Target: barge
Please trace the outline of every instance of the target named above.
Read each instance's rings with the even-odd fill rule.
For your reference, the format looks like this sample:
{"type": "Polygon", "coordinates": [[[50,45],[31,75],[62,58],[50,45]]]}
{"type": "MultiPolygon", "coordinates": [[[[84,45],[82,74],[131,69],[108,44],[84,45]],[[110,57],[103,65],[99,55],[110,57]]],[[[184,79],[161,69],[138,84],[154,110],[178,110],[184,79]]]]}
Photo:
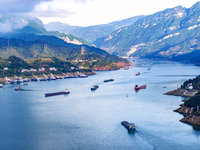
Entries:
{"type": "Polygon", "coordinates": [[[104,80],[104,82],[107,82],[114,81],[114,78],[112,76],[111,79],[104,80]]]}
{"type": "Polygon", "coordinates": [[[46,93],[45,96],[46,97],[60,95],[65,94],[69,94],[70,93],[66,88],[64,91],[51,93],[46,93]]]}
{"type": "Polygon", "coordinates": [[[135,126],[134,123],[130,123],[126,121],[122,121],[121,124],[130,131],[131,130],[135,130],[135,126]]]}

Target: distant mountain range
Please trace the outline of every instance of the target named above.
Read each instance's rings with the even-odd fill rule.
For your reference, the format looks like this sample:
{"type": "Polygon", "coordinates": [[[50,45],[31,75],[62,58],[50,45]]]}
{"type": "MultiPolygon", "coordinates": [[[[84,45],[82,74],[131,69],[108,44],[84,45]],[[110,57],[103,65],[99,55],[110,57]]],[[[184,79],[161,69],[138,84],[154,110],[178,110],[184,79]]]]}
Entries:
{"type": "Polygon", "coordinates": [[[31,37],[27,38],[27,34],[32,34],[40,36],[40,35],[53,36],[62,39],[68,43],[76,44],[81,45],[83,44],[91,46],[93,44],[81,38],[73,36],[74,35],[62,33],[55,31],[48,31],[46,30],[44,25],[40,19],[32,17],[21,15],[12,14],[6,15],[8,14],[3,14],[0,18],[0,36],[6,38],[12,38],[23,39],[27,41],[30,40],[31,37]],[[24,39],[23,35],[24,33],[25,37],[24,39]]]}
{"type": "Polygon", "coordinates": [[[73,35],[84,39],[90,42],[92,42],[98,39],[106,36],[112,32],[123,27],[129,26],[131,25],[139,19],[145,16],[140,15],[142,16],[137,16],[126,19],[119,21],[115,21],[108,24],[97,25],[93,26],[84,27],[74,26],[70,26],[70,25],[59,22],[51,22],[47,24],[45,24],[45,29],[46,27],[47,31],[58,31],[64,33],[68,33],[73,35]]]}
{"type": "Polygon", "coordinates": [[[77,66],[82,67],[88,69],[92,69],[98,67],[107,67],[107,69],[120,69],[115,63],[119,62],[130,63],[125,59],[123,59],[117,56],[113,56],[109,54],[105,51],[90,45],[92,44],[81,38],[76,37],[70,34],[66,34],[55,31],[46,31],[43,24],[40,20],[36,18],[32,18],[27,16],[13,15],[5,16],[7,15],[3,15],[0,19],[0,35],[1,35],[0,40],[0,55],[3,59],[7,59],[11,56],[15,56],[27,61],[42,57],[45,58],[58,58],[64,61],[73,62],[78,62],[77,66]]]}
{"type": "Polygon", "coordinates": [[[181,6],[164,10],[148,16],[138,16],[107,24],[85,27],[72,26],[58,22],[54,22],[44,25],[41,20],[25,16],[9,15],[6,16],[2,15],[0,19],[0,56],[7,58],[11,55],[15,55],[23,59],[27,59],[36,58],[41,56],[44,57],[55,57],[71,59],[78,58],[81,52],[81,46],[84,46],[86,51],[89,53],[100,55],[105,59],[114,58],[109,54],[128,57],[142,57],[149,58],[170,59],[180,61],[196,63],[200,64],[200,2],[198,2],[190,8],[185,8],[181,6]]]}
{"type": "Polygon", "coordinates": [[[111,54],[129,57],[136,57],[159,58],[170,58],[178,60],[186,59],[184,58],[189,54],[199,54],[200,46],[200,2],[198,2],[190,8],[185,8],[180,6],[155,13],[155,14],[143,17],[138,20],[133,24],[127,27],[121,28],[111,33],[105,37],[97,40],[93,43],[98,47],[105,50],[111,54]],[[180,57],[183,56],[183,58],[180,57]]]}

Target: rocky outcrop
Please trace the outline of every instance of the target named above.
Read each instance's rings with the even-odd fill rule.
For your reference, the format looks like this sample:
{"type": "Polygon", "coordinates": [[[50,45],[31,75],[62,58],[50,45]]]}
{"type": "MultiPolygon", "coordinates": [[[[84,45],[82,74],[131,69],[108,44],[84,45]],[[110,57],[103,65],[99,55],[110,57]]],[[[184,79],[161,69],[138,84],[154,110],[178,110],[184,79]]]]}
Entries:
{"type": "Polygon", "coordinates": [[[111,67],[107,65],[106,66],[102,66],[98,67],[96,66],[92,69],[95,71],[106,71],[115,70],[119,70],[121,68],[125,68],[126,66],[130,66],[131,65],[130,61],[129,63],[121,62],[116,62],[118,63],[112,63],[117,66],[115,67],[111,67]]]}
{"type": "Polygon", "coordinates": [[[72,41],[67,37],[61,37],[59,38],[65,41],[65,42],[79,45],[80,45],[84,44],[76,39],[72,39],[74,40],[72,41]]]}
{"type": "Polygon", "coordinates": [[[193,107],[189,107],[182,105],[184,104],[180,105],[181,107],[173,111],[178,112],[182,114],[187,115],[188,113],[188,115],[192,114],[193,111],[193,107]]]}
{"type": "Polygon", "coordinates": [[[6,78],[0,78],[0,83],[5,83],[6,82],[6,78]]]}
{"type": "Polygon", "coordinates": [[[189,107],[183,105],[183,104],[179,106],[181,107],[173,111],[178,112],[184,115],[185,117],[180,120],[182,122],[192,125],[194,129],[200,130],[200,115],[197,113],[194,114],[193,111],[194,108],[193,107],[189,107]]]}
{"type": "Polygon", "coordinates": [[[172,91],[170,91],[166,93],[163,94],[165,95],[172,95],[186,97],[191,97],[195,95],[198,91],[190,90],[182,89],[180,88],[172,91]]]}
{"type": "Polygon", "coordinates": [[[119,68],[123,68],[127,66],[131,66],[131,62],[127,63],[123,62],[118,62],[113,64],[116,64],[119,68]]]}
{"type": "Polygon", "coordinates": [[[115,70],[119,70],[120,68],[119,67],[115,68],[111,68],[110,66],[103,66],[99,67],[94,67],[93,70],[96,71],[106,71],[115,70]]]}

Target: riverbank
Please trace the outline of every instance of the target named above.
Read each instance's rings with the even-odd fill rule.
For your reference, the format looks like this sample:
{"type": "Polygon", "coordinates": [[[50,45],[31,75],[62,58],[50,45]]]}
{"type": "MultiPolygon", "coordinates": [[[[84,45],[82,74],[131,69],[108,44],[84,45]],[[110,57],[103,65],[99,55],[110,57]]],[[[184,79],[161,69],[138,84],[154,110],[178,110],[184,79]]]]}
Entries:
{"type": "Polygon", "coordinates": [[[127,63],[123,62],[119,62],[115,63],[112,63],[117,66],[107,66],[109,65],[98,67],[97,66],[92,68],[94,69],[92,70],[97,71],[106,71],[119,70],[121,68],[125,68],[127,66],[131,66],[131,62],[127,63]]]}
{"type": "Polygon", "coordinates": [[[6,78],[0,78],[0,83],[5,83],[6,82],[6,78]]]}
{"type": "Polygon", "coordinates": [[[198,91],[193,90],[189,90],[178,88],[180,89],[176,89],[172,91],[170,91],[166,93],[163,94],[166,95],[171,95],[178,96],[187,97],[191,97],[195,95],[198,91]]]}
{"type": "Polygon", "coordinates": [[[193,126],[194,129],[200,130],[200,112],[194,114],[193,112],[194,108],[192,107],[188,107],[183,105],[185,104],[181,104],[179,108],[172,111],[177,112],[184,115],[184,119],[183,117],[180,121],[184,123],[191,124],[189,125],[193,126]]]}
{"type": "MultiPolygon", "coordinates": [[[[185,117],[179,120],[180,121],[184,123],[190,124],[194,129],[200,130],[200,112],[199,114],[197,113],[194,114],[193,112],[194,108],[192,107],[188,107],[183,105],[185,104],[181,104],[179,108],[172,111],[177,112],[183,115],[185,117]]],[[[198,91],[194,90],[187,90],[179,88],[180,89],[176,89],[172,91],[170,91],[166,93],[163,94],[167,95],[170,95],[186,97],[191,97],[195,95],[198,91]]],[[[182,100],[184,102],[188,100],[182,100]]]]}
{"type": "Polygon", "coordinates": [[[0,78],[0,83],[6,84],[9,83],[20,83],[32,81],[41,81],[54,80],[58,79],[75,78],[85,78],[89,76],[87,75],[97,75],[97,73],[92,71],[93,72],[86,72],[82,73],[84,72],[79,73],[79,72],[74,73],[70,73],[54,74],[44,74],[43,72],[43,75],[39,75],[25,76],[22,75],[18,77],[16,76],[12,77],[8,77],[0,78]]]}

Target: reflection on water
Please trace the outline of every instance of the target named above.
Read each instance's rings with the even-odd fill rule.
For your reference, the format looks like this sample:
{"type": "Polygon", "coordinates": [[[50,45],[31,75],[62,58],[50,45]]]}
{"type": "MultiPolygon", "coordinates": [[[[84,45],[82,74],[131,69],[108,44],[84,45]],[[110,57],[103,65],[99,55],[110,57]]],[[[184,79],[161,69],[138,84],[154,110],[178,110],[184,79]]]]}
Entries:
{"type": "Polygon", "coordinates": [[[6,85],[0,91],[0,116],[1,120],[0,125],[0,143],[1,149],[124,149],[153,149],[196,149],[200,146],[199,139],[199,131],[194,130],[191,126],[183,123],[179,121],[183,116],[172,111],[179,107],[183,98],[179,97],[163,95],[163,93],[176,89],[178,84],[179,86],[186,80],[193,78],[200,74],[200,68],[197,66],[181,64],[176,62],[146,60],[142,59],[140,60],[131,60],[132,64],[132,69],[125,70],[123,69],[116,71],[104,71],[98,72],[98,75],[90,76],[86,78],[66,79],[47,82],[30,82],[27,86],[21,87],[21,91],[14,91],[15,85],[6,85]],[[136,131],[130,133],[120,123],[124,120],[135,123],[136,131]],[[60,95],[46,98],[44,94],[48,92],[53,92],[62,91],[66,88],[70,91],[70,95],[60,95]],[[147,89],[142,89],[137,92],[133,89],[136,84],[141,85],[147,85],[147,89]],[[96,90],[91,92],[91,86],[96,84],[100,87],[96,90]],[[103,81],[112,77],[116,80],[112,82],[104,83],[103,81]],[[140,72],[139,76],[134,75],[136,72],[140,72]],[[150,66],[151,70],[147,70],[150,66]]]}

